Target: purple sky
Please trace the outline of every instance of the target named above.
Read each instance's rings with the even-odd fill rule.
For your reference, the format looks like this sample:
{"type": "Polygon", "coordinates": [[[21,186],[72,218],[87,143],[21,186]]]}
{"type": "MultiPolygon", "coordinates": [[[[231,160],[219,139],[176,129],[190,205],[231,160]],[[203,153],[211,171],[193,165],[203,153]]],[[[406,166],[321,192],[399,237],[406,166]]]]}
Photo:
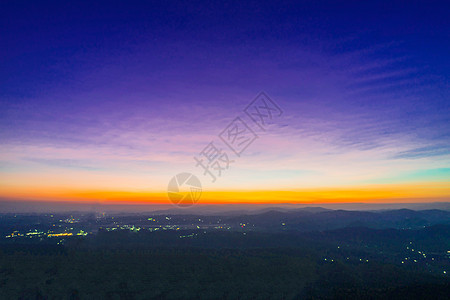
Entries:
{"type": "Polygon", "coordinates": [[[139,2],[132,5],[125,2],[114,4],[82,2],[76,5],[45,2],[33,3],[6,1],[0,10],[0,78],[2,82],[0,89],[0,178],[4,189],[63,188],[138,190],[164,190],[171,176],[184,171],[201,173],[192,159],[229,124],[260,91],[265,91],[284,111],[283,117],[266,133],[258,132],[260,137],[218,182],[211,184],[204,177],[205,187],[213,189],[271,188],[276,189],[414,182],[448,182],[450,174],[449,137],[449,34],[445,11],[439,4],[413,3],[405,7],[394,2],[341,4],[306,2],[302,4],[263,5],[255,3],[170,5],[139,2]]]}

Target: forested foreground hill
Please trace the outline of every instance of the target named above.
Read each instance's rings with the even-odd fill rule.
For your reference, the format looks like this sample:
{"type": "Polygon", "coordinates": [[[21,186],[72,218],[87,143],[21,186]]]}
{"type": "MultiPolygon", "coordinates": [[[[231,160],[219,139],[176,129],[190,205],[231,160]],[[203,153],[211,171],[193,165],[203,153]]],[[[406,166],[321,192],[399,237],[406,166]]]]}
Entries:
{"type": "Polygon", "coordinates": [[[450,286],[445,279],[430,275],[416,269],[408,269],[388,263],[374,262],[359,264],[337,259],[332,262],[324,262],[319,253],[305,249],[253,249],[201,250],[179,249],[128,250],[58,251],[46,254],[38,254],[30,252],[18,252],[2,254],[1,259],[0,279],[2,299],[292,299],[315,298],[352,297],[364,298],[445,299],[450,292],[450,286]]]}
{"type": "Polygon", "coordinates": [[[57,245],[45,242],[25,244],[19,240],[1,245],[0,260],[0,294],[2,299],[334,299],[447,299],[450,293],[449,276],[442,272],[450,267],[447,249],[450,244],[449,226],[441,225],[418,230],[372,229],[356,227],[330,231],[305,233],[299,232],[267,233],[262,232],[192,231],[132,232],[128,230],[102,231],[95,235],[68,239],[65,245],[57,245]]]}

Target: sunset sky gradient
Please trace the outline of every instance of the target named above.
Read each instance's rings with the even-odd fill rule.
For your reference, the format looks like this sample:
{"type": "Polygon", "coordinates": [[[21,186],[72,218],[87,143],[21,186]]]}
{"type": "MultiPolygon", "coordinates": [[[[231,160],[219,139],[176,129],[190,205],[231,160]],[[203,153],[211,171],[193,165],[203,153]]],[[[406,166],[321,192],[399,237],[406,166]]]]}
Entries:
{"type": "Polygon", "coordinates": [[[301,4],[286,2],[280,5],[249,2],[230,5],[226,3],[131,2],[47,2],[3,1],[0,10],[0,198],[19,199],[170,203],[165,192],[170,178],[179,172],[192,172],[201,180],[204,192],[200,203],[297,203],[320,202],[416,202],[450,201],[450,119],[449,66],[450,39],[447,9],[438,2],[413,2],[400,5],[389,2],[334,2],[306,1],[301,4]],[[219,140],[218,135],[236,116],[245,117],[243,110],[260,91],[265,91],[285,112],[266,133],[249,123],[259,137],[239,158],[219,140]],[[211,141],[228,151],[233,163],[213,184],[192,159],[211,141]]]}

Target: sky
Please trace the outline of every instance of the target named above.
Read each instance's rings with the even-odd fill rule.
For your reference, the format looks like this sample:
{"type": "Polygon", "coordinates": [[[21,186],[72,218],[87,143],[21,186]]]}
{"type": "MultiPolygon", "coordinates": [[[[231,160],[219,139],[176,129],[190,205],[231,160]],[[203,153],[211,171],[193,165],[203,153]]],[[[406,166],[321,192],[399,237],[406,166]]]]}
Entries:
{"type": "Polygon", "coordinates": [[[198,203],[419,202],[450,201],[450,104],[449,81],[450,25],[448,19],[449,3],[434,1],[185,1],[2,1],[0,6],[0,198],[14,201],[29,200],[170,203],[167,194],[168,184],[175,175],[185,172],[194,174],[201,182],[202,196],[198,203]],[[215,181],[193,158],[202,158],[209,145],[214,145],[231,163],[221,173],[211,168],[215,181]],[[222,139],[235,124],[236,117],[254,138],[238,156],[222,139]],[[252,110],[261,92],[268,96],[272,120],[263,130],[243,111],[250,105],[252,110]]]}

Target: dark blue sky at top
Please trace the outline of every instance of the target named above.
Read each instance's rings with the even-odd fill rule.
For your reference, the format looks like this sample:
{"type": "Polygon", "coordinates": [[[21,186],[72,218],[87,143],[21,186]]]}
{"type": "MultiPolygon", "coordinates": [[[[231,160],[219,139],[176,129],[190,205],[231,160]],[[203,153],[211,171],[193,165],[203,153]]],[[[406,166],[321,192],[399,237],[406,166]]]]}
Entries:
{"type": "MultiPolygon", "coordinates": [[[[335,119],[340,126],[371,127],[372,132],[347,132],[341,143],[353,143],[402,130],[437,142],[427,148],[448,149],[449,127],[449,94],[448,90],[450,45],[448,13],[450,5],[444,1],[186,1],[2,1],[0,5],[0,70],[1,134],[5,139],[34,137],[71,140],[81,139],[84,134],[94,136],[99,133],[83,131],[93,127],[105,130],[126,118],[119,111],[139,116],[143,105],[151,104],[159,110],[158,115],[169,116],[177,94],[190,100],[185,106],[199,102],[213,106],[225,101],[241,101],[224,94],[225,89],[247,101],[261,89],[277,97],[288,111],[308,112],[320,119],[335,119]],[[333,109],[348,114],[362,114],[350,124],[342,123],[339,115],[329,115],[333,109]],[[348,92],[354,96],[341,95],[340,84],[345,84],[348,92]],[[353,77],[346,81],[347,75],[347,68],[353,77]]],[[[122,127],[134,127],[137,121],[131,120],[122,127]]],[[[198,114],[209,115],[211,111],[197,109],[198,114]]],[[[298,129],[300,122],[289,125],[298,129]]]]}
{"type": "Polygon", "coordinates": [[[406,49],[408,54],[416,56],[416,61],[430,66],[430,71],[447,77],[449,73],[449,58],[450,46],[448,13],[450,6],[446,1],[296,1],[180,1],[2,1],[0,5],[0,65],[1,95],[28,95],[42,83],[49,84],[70,79],[72,73],[88,68],[93,64],[102,64],[104,58],[128,51],[139,43],[163,44],[169,41],[183,41],[183,47],[189,48],[202,41],[215,46],[227,45],[239,47],[243,45],[257,44],[263,47],[278,45],[314,44],[321,41],[326,42],[328,51],[337,52],[359,49],[386,42],[401,41],[398,51],[406,49]],[[357,40],[338,45],[333,43],[357,35],[357,40]]]}

